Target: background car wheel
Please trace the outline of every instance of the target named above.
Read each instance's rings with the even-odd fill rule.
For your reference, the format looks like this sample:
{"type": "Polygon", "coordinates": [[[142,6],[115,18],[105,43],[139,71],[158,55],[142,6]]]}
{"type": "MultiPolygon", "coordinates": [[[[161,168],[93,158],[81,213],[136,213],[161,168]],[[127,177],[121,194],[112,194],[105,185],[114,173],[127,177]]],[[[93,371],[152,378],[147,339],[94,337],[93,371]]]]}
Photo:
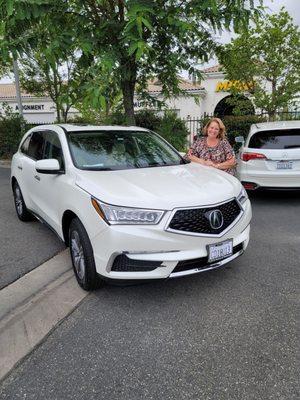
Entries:
{"type": "Polygon", "coordinates": [[[30,221],[34,219],[33,215],[29,212],[24,201],[22,193],[20,188],[17,182],[15,182],[13,186],[13,190],[14,200],[16,210],[18,218],[22,221],[30,221]]]}
{"type": "Polygon", "coordinates": [[[74,272],[77,280],[80,286],[85,290],[89,291],[97,288],[100,284],[100,280],[96,272],[95,263],[94,259],[92,246],[89,239],[88,235],[83,225],[78,218],[74,218],[71,223],[69,230],[69,240],[70,250],[74,272]]]}

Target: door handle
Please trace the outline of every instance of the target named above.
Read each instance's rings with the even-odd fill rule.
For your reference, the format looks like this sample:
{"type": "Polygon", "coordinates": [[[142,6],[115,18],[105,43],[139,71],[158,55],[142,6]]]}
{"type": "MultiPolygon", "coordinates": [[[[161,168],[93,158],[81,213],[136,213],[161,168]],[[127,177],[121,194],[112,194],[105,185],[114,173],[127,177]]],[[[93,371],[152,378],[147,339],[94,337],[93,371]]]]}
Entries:
{"type": "Polygon", "coordinates": [[[37,175],[35,175],[34,178],[39,181],[40,181],[40,177],[37,175]]]}
{"type": "Polygon", "coordinates": [[[21,170],[23,169],[22,166],[18,166],[18,169],[21,170]]]}

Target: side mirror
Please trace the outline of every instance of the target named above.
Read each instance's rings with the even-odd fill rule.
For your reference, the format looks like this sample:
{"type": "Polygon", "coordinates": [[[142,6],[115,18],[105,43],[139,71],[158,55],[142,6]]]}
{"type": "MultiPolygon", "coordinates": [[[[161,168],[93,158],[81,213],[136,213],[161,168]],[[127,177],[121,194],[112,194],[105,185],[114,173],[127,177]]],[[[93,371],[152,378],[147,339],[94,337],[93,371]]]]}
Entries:
{"type": "Polygon", "coordinates": [[[243,136],[238,136],[236,137],[235,138],[235,142],[238,143],[244,144],[245,140],[243,136]]]}
{"type": "Polygon", "coordinates": [[[62,172],[58,161],[57,159],[46,159],[42,160],[38,160],[35,165],[35,168],[37,172],[45,174],[58,174],[62,172]]]}

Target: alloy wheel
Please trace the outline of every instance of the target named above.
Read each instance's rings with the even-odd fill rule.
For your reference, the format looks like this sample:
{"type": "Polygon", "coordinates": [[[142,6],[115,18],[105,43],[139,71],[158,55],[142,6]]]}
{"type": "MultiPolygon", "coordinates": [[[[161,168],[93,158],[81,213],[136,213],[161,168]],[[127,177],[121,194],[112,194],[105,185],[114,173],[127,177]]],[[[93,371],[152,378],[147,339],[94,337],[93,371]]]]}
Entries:
{"type": "Polygon", "coordinates": [[[17,211],[19,215],[22,215],[23,211],[23,202],[22,195],[20,189],[18,185],[16,185],[15,190],[15,202],[17,211]]]}
{"type": "Polygon", "coordinates": [[[71,234],[71,251],[74,263],[74,265],[78,278],[82,281],[84,280],[86,268],[84,255],[83,248],[80,237],[77,231],[73,230],[71,234]]]}

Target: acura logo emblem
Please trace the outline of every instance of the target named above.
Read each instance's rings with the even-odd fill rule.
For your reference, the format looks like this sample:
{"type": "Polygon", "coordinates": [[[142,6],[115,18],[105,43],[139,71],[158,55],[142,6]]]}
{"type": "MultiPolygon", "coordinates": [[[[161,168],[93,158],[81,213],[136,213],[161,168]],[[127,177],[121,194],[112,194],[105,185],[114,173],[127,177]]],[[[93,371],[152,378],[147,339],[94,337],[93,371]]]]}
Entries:
{"type": "Polygon", "coordinates": [[[223,221],[223,216],[221,211],[217,209],[217,210],[210,211],[207,216],[211,227],[213,229],[220,229],[223,225],[224,219],[223,221]]]}

